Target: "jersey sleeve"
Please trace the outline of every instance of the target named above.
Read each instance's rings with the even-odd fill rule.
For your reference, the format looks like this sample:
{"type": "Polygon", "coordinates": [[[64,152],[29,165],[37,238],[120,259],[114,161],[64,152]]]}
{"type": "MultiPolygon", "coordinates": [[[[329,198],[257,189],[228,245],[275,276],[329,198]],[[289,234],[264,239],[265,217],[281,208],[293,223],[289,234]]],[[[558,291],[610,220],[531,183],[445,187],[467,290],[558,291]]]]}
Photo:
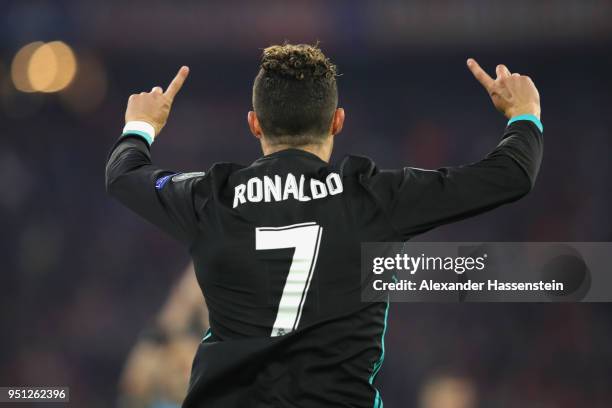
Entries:
{"type": "Polygon", "coordinates": [[[196,196],[194,192],[196,186],[204,179],[204,173],[189,173],[183,174],[159,168],[151,163],[149,146],[141,137],[128,135],[119,139],[111,151],[106,166],[106,191],[126,206],[180,241],[189,245],[193,242],[198,232],[198,220],[196,212],[196,196]]]}
{"type": "Polygon", "coordinates": [[[407,167],[399,170],[382,170],[372,175],[370,182],[371,188],[396,232],[405,239],[439,226],[475,215],[516,200],[524,196],[533,188],[542,158],[543,150],[542,132],[536,125],[527,121],[517,121],[508,126],[501,141],[495,149],[482,160],[468,165],[428,170],[407,167]]]}

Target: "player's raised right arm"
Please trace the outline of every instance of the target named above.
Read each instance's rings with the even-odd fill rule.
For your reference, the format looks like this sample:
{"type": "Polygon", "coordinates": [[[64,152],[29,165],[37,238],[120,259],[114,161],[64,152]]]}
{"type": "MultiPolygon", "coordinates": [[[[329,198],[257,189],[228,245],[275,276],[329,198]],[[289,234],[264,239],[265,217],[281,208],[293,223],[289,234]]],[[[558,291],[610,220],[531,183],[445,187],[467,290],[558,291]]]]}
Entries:
{"type": "Polygon", "coordinates": [[[194,186],[200,178],[198,173],[175,178],[176,172],[159,168],[151,163],[150,145],[166,123],[174,98],[182,86],[189,72],[188,67],[182,67],[165,92],[159,87],[154,87],[151,91],[133,95],[129,99],[125,116],[126,124],[123,134],[113,147],[106,164],[106,188],[109,194],[140,215],[185,243],[189,243],[197,233],[197,224],[192,193],[194,186]]]}

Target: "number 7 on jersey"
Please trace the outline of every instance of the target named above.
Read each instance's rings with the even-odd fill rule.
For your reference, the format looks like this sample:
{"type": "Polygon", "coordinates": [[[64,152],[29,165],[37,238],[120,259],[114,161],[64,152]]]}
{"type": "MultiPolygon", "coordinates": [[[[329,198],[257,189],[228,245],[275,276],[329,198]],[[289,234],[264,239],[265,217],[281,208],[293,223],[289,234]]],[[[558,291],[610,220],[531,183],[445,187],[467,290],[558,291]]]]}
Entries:
{"type": "Polygon", "coordinates": [[[255,240],[256,244],[256,250],[265,250],[295,248],[294,254],[281,297],[275,321],[270,335],[273,337],[289,333],[297,328],[301,317],[302,311],[316,264],[322,232],[322,227],[313,222],[309,222],[280,227],[262,227],[256,228],[255,240]]]}

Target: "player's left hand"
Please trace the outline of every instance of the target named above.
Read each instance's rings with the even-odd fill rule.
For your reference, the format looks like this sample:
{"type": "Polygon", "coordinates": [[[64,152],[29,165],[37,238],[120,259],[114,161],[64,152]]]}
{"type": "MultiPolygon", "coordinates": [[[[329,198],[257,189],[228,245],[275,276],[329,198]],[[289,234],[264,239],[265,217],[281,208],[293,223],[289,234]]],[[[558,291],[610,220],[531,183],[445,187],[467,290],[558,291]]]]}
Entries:
{"type": "Polygon", "coordinates": [[[540,118],[541,109],[540,104],[540,95],[531,78],[527,76],[516,73],[511,73],[509,69],[503,64],[499,64],[496,69],[497,77],[494,79],[489,76],[474,59],[470,58],[467,62],[468,67],[474,76],[487,91],[496,109],[505,115],[508,119],[525,114],[530,114],[540,118]]]}
{"type": "Polygon", "coordinates": [[[175,97],[183,85],[189,73],[189,67],[183,66],[169,85],[165,92],[158,86],[154,87],[150,92],[142,92],[139,94],[134,94],[129,97],[125,118],[126,123],[130,121],[143,121],[152,125],[155,130],[155,135],[158,135],[166,123],[168,118],[173,101],[175,97]]]}

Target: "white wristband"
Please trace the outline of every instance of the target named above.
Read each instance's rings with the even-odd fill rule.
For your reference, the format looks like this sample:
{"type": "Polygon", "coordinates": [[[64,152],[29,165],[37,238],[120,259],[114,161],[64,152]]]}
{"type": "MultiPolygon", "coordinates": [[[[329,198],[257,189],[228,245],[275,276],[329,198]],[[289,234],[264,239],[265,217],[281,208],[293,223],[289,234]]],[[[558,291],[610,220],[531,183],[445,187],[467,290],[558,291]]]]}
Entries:
{"type": "Polygon", "coordinates": [[[124,126],[122,136],[131,135],[136,135],[141,136],[150,146],[153,142],[155,137],[155,131],[154,127],[150,124],[146,122],[142,121],[130,121],[124,126]]]}

